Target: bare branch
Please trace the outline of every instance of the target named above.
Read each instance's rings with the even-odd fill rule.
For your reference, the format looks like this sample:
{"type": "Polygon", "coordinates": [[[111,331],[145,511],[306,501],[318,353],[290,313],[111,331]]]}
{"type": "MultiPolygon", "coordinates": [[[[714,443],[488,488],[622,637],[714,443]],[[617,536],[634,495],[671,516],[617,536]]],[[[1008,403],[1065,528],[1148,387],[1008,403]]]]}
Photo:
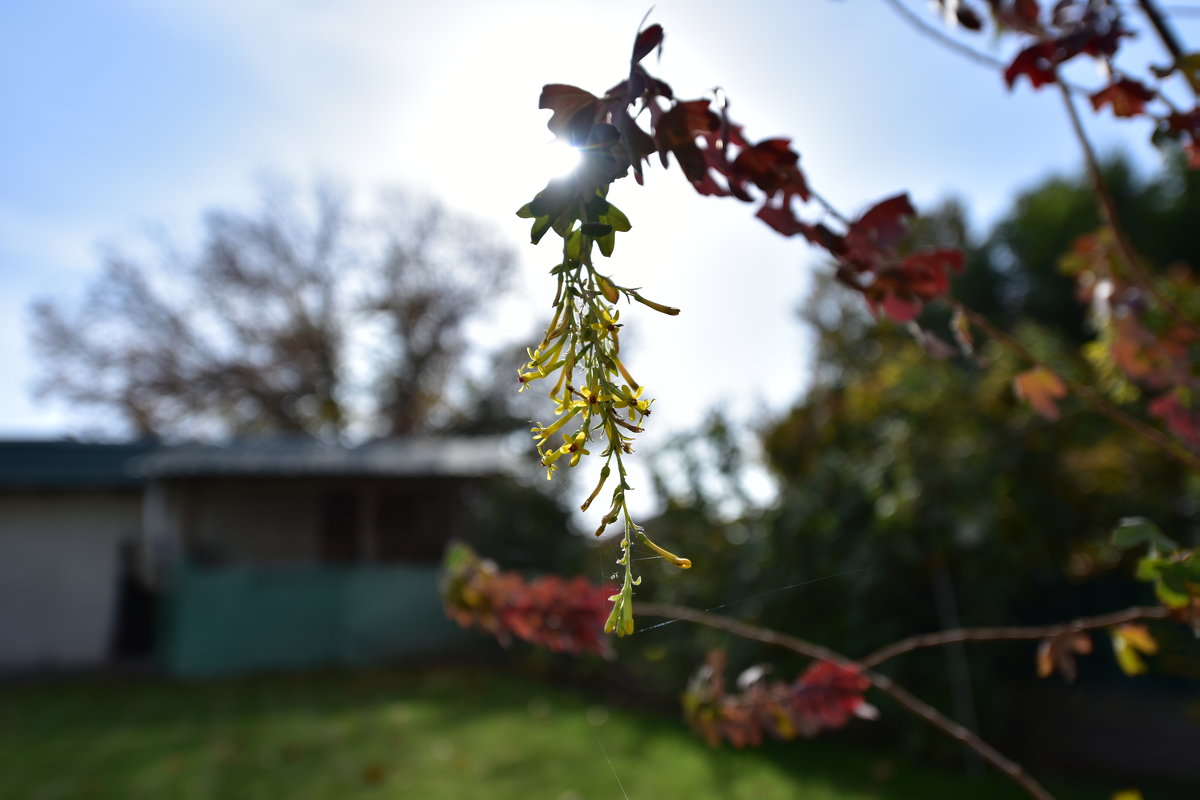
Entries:
{"type": "MultiPolygon", "coordinates": [[[[886,676],[869,670],[861,670],[861,674],[876,688],[892,697],[909,711],[966,746],[1038,800],[1053,800],[1052,795],[1033,778],[1017,763],[1006,757],[977,735],[914,696],[886,676]]],[[[804,656],[856,668],[860,666],[857,662],[825,647],[782,633],[687,607],[663,604],[638,603],[639,615],[683,620],[725,631],[738,637],[786,649],[804,656]]]]}
{"type": "Polygon", "coordinates": [[[1183,48],[1165,16],[1152,0],[1136,0],[1137,4],[1145,15],[1171,56],[1174,64],[1178,65],[1185,55],[1183,48]]]}
{"type": "Polygon", "coordinates": [[[1181,309],[1159,291],[1144,268],[1119,219],[1114,201],[1105,183],[1098,160],[1084,129],[1077,110],[1067,88],[1060,83],[1060,92],[1075,136],[1083,152],[1088,173],[1105,224],[1112,230],[1122,256],[1136,285],[1153,297],[1181,323],[1189,327],[1195,327],[1197,322],[1187,317],[1181,309]]]}
{"type": "Polygon", "coordinates": [[[871,654],[859,662],[864,668],[873,668],[897,656],[920,649],[960,642],[995,641],[1018,641],[1039,640],[1063,635],[1107,628],[1116,625],[1141,620],[1170,618],[1171,611],[1163,606],[1148,607],[1133,607],[1112,613],[1079,619],[1064,623],[1038,626],[1010,626],[949,630],[935,633],[912,636],[888,645],[871,654]]]}

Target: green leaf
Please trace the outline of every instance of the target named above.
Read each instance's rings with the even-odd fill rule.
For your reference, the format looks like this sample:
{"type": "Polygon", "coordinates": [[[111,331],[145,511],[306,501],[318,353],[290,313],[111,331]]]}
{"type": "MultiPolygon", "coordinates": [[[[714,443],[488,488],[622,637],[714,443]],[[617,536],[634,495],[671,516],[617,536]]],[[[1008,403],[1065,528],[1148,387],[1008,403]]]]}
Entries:
{"type": "Polygon", "coordinates": [[[613,226],[600,222],[591,222],[583,224],[580,231],[585,235],[597,239],[607,236],[613,232],[613,226]]]}
{"type": "Polygon", "coordinates": [[[582,231],[576,230],[571,233],[566,239],[564,252],[568,259],[577,261],[581,258],[582,231]]]}
{"type": "Polygon", "coordinates": [[[1138,562],[1136,576],[1140,580],[1153,583],[1156,595],[1161,602],[1171,608],[1180,608],[1189,604],[1192,596],[1200,594],[1200,561],[1192,551],[1179,551],[1168,557],[1162,557],[1155,555],[1145,557],[1138,562]]]}
{"type": "Polygon", "coordinates": [[[611,226],[614,230],[623,232],[631,230],[631,224],[625,214],[619,210],[616,206],[609,203],[608,211],[599,219],[611,226]]]}
{"type": "Polygon", "coordinates": [[[596,238],[595,240],[602,254],[607,257],[611,257],[615,244],[615,233],[610,230],[608,234],[604,236],[596,238]]]}
{"type": "Polygon", "coordinates": [[[1162,551],[1171,551],[1177,549],[1178,545],[1172,540],[1164,535],[1161,530],[1154,522],[1142,517],[1129,517],[1121,520],[1112,535],[1113,544],[1122,549],[1128,549],[1148,544],[1152,554],[1162,551]]]}
{"type": "Polygon", "coordinates": [[[536,218],[531,230],[531,240],[534,245],[538,244],[540,240],[551,227],[551,218],[548,216],[542,216],[536,218]]]}

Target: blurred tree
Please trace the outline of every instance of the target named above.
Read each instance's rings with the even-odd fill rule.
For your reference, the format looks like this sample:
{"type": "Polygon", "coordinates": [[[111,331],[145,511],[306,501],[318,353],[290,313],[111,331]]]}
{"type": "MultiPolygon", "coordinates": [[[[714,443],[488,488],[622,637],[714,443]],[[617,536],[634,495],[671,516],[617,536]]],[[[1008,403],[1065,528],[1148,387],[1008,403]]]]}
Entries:
{"type": "MultiPolygon", "coordinates": [[[[1012,379],[1024,367],[1012,353],[992,342],[979,355],[991,365],[984,371],[960,359],[933,358],[921,341],[894,323],[872,320],[860,300],[820,279],[801,312],[815,342],[813,385],[792,409],[760,431],[766,460],[779,488],[776,504],[730,521],[717,511],[721,495],[710,497],[713,483],[708,451],[720,453],[730,445],[724,426],[712,425],[704,436],[673,454],[673,474],[685,476],[686,490],[667,493],[667,509],[648,524],[668,539],[687,540],[715,569],[700,564],[680,581],[657,575],[657,598],[703,608],[736,604],[737,614],[770,628],[796,631],[844,652],[863,653],[915,631],[1027,621],[1044,622],[1111,608],[1126,591],[1131,602],[1145,592],[1116,577],[1119,554],[1107,541],[1114,520],[1133,513],[1154,518],[1186,540],[1200,525],[1195,478],[1143,440],[1082,407],[1065,405],[1062,419],[1048,423],[1013,396],[1012,379]]],[[[1081,314],[1075,305],[1038,305],[1030,288],[1059,279],[1057,261],[1076,236],[1095,228],[1094,201],[1082,179],[1052,179],[1022,195],[986,238],[971,237],[962,205],[951,201],[914,225],[912,246],[931,238],[964,247],[970,265],[953,290],[971,305],[1012,322],[1021,340],[1067,373],[1086,378],[1088,366],[1077,353],[1081,314]],[[998,251],[1021,254],[1007,260],[998,251]]],[[[1147,205],[1131,233],[1145,243],[1176,232],[1187,197],[1167,190],[1181,170],[1149,184],[1126,178],[1126,196],[1147,205]]],[[[943,703],[957,681],[945,681],[944,653],[916,655],[904,664],[906,684],[943,703]]],[[[976,686],[998,673],[999,650],[970,655],[976,686]]],[[[763,658],[762,648],[738,642],[733,659],[763,658]]],[[[992,687],[980,705],[1001,706],[1005,696],[992,687]]],[[[685,655],[665,679],[670,686],[687,667],[685,655]]],[[[935,307],[922,321],[939,324],[935,307]]]]}
{"type": "MultiPolygon", "coordinates": [[[[1019,195],[1007,213],[982,240],[972,236],[967,226],[965,209],[953,199],[920,219],[913,227],[913,239],[920,244],[951,244],[965,249],[968,268],[953,280],[955,296],[1006,329],[1020,318],[1046,326],[1065,341],[1079,343],[1088,337],[1084,306],[1075,301],[1075,281],[1058,269],[1059,260],[1078,236],[1094,231],[1100,224],[1094,193],[1085,175],[1051,177],[1019,195]]],[[[1140,178],[1126,158],[1115,155],[1101,166],[1107,188],[1136,248],[1150,263],[1167,266],[1174,262],[1200,264],[1200,242],[1195,235],[1195,220],[1200,218],[1200,175],[1189,169],[1181,154],[1169,152],[1165,168],[1148,180],[1140,178]]]]}
{"type": "Polygon", "coordinates": [[[355,213],[344,191],[323,183],[306,196],[282,184],[266,190],[258,213],[216,210],[205,215],[203,241],[195,254],[180,257],[163,245],[149,262],[115,251],[106,256],[103,273],[92,283],[82,304],[44,298],[33,306],[32,341],[43,370],[36,388],[39,396],[59,398],[74,406],[112,411],[138,436],[202,438],[254,434],[307,434],[335,440],[345,436],[396,435],[440,429],[452,425],[470,379],[461,363],[467,322],[504,290],[514,262],[513,252],[485,225],[451,212],[435,200],[396,190],[384,194],[374,214],[355,213]]]}

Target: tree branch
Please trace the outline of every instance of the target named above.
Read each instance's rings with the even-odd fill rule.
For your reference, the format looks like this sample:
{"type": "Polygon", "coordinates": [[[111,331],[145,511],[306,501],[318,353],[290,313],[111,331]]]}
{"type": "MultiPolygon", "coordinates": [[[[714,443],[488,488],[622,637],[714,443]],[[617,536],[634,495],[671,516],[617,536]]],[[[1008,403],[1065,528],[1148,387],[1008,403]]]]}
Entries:
{"type": "MultiPolygon", "coordinates": [[[[1031,796],[1040,800],[1053,800],[1053,796],[1017,763],[1006,757],[978,736],[913,695],[886,676],[863,668],[860,673],[876,688],[890,696],[912,713],[972,750],[984,760],[1020,786],[1031,796]]],[[[859,669],[858,663],[828,648],[782,633],[687,607],[664,604],[640,603],[637,608],[639,615],[683,620],[725,631],[738,637],[786,649],[805,656],[859,669]]]]}
{"type": "Polygon", "coordinates": [[[874,652],[859,662],[864,668],[873,668],[897,656],[920,649],[941,646],[955,642],[1039,640],[1062,635],[1100,629],[1145,619],[1167,619],[1172,611],[1162,606],[1149,607],[1134,607],[1098,616],[1077,619],[1066,623],[1038,626],[1013,626],[949,630],[935,633],[912,636],[890,644],[874,652]]]}
{"type": "Polygon", "coordinates": [[[1178,65],[1185,55],[1178,39],[1169,24],[1165,16],[1152,0],[1137,0],[1137,4],[1141,9],[1158,35],[1164,46],[1172,56],[1174,66],[1178,65]]]}
{"type": "Polygon", "coordinates": [[[1183,325],[1194,328],[1197,323],[1186,316],[1180,308],[1158,290],[1142,265],[1139,258],[1119,220],[1114,200],[1106,185],[1094,150],[1084,130],[1080,117],[1067,88],[1060,83],[1059,88],[1074,134],[1084,154],[1086,166],[1104,223],[1112,230],[1119,249],[1134,281],[1140,289],[1151,295],[1183,325]]]}

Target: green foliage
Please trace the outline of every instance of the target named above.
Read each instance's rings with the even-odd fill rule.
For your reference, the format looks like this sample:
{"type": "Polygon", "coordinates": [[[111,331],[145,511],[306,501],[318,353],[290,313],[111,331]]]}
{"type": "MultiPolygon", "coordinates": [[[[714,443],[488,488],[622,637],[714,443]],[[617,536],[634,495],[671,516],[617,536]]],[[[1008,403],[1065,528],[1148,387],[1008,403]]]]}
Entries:
{"type": "Polygon", "coordinates": [[[1164,535],[1155,523],[1143,518],[1128,518],[1121,521],[1113,534],[1113,543],[1121,549],[1139,549],[1144,546],[1148,549],[1148,554],[1139,560],[1136,574],[1138,579],[1151,583],[1160,602],[1171,608],[1178,609],[1186,608],[1200,596],[1200,559],[1193,550],[1183,550],[1172,540],[1164,535]]]}

